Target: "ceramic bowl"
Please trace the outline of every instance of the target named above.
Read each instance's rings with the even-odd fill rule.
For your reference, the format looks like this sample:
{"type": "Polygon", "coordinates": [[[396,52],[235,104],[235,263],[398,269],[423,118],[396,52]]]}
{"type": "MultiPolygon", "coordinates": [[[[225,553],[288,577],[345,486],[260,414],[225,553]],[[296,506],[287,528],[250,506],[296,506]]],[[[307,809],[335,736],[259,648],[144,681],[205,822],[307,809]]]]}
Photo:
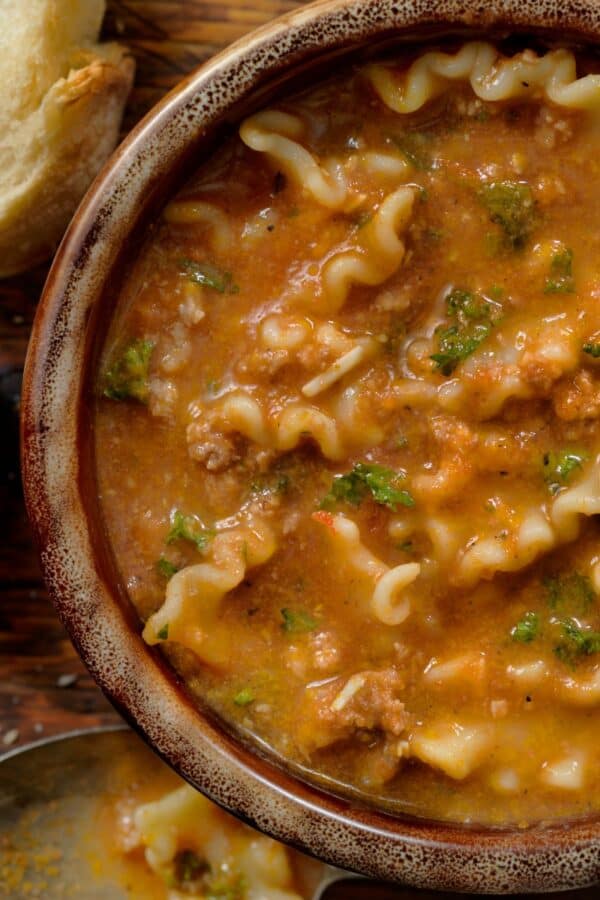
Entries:
{"type": "Polygon", "coordinates": [[[595,0],[367,0],[328,0],[301,8],[239,41],[187,78],[148,115],[122,145],[92,187],[75,218],[56,257],[38,310],[29,350],[23,394],[23,472],[28,510],[37,536],[44,573],[54,603],[86,665],[113,703],[165,760],[204,793],[264,831],[343,868],[428,888],[492,892],[556,890],[586,885],[600,878],[600,817],[523,830],[458,826],[393,816],[315,787],[281,767],[275,760],[244,745],[209,715],[193,706],[168,664],[141,640],[140,625],[111,562],[99,515],[90,440],[90,377],[112,308],[114,286],[145,225],[226,130],[273,95],[327,72],[343,58],[372,52],[378,44],[407,43],[447,34],[500,36],[520,32],[542,38],[597,43],[600,35],[600,4],[595,0]]]}

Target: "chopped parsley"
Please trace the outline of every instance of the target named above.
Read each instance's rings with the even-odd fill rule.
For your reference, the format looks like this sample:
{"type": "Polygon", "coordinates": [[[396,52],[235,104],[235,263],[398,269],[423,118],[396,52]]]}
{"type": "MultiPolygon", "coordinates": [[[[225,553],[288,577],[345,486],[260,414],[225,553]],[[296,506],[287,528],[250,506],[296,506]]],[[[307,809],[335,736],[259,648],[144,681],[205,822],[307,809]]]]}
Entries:
{"type": "Polygon", "coordinates": [[[179,571],[178,567],[165,557],[160,557],[156,564],[156,567],[159,573],[166,578],[169,579],[179,571]]]}
{"type": "Polygon", "coordinates": [[[556,494],[563,486],[567,484],[574,471],[581,469],[583,464],[588,458],[587,454],[582,452],[564,450],[557,452],[551,451],[543,455],[543,467],[544,479],[548,485],[549,489],[552,494],[556,494]]]}
{"type": "Polygon", "coordinates": [[[353,227],[359,230],[365,226],[372,221],[374,215],[372,210],[368,209],[364,210],[359,210],[353,215],[352,220],[353,227]]]}
{"type": "Polygon", "coordinates": [[[488,109],[482,108],[484,109],[480,109],[473,114],[468,116],[473,119],[479,123],[484,123],[488,121],[492,117],[488,109]]]}
{"type": "Polygon", "coordinates": [[[441,327],[437,329],[438,350],[430,357],[436,365],[436,369],[446,376],[450,376],[458,364],[472,354],[489,335],[494,325],[494,320],[497,316],[497,307],[480,294],[460,288],[456,288],[451,291],[446,299],[447,316],[456,320],[457,323],[445,328],[441,327]]]}
{"type": "Polygon", "coordinates": [[[436,334],[438,341],[438,351],[430,356],[436,367],[443,375],[450,376],[459,363],[471,355],[488,336],[493,326],[490,322],[475,324],[471,329],[462,329],[455,325],[437,330],[436,334]]]}
{"type": "Polygon", "coordinates": [[[169,624],[167,623],[157,632],[157,636],[159,640],[163,640],[164,641],[168,640],[169,634],[169,624]]]}
{"type": "Polygon", "coordinates": [[[234,294],[239,292],[239,286],[234,283],[231,272],[221,270],[213,264],[206,262],[201,263],[190,259],[183,259],[181,264],[189,280],[204,287],[210,288],[220,293],[234,294]]]}
{"type": "Polygon", "coordinates": [[[554,648],[555,655],[563,662],[572,666],[577,664],[583,657],[595,654],[600,652],[600,632],[590,629],[582,629],[573,618],[561,621],[562,639],[554,648]]]}
{"type": "Polygon", "coordinates": [[[330,490],[321,503],[319,508],[326,509],[330,508],[338,502],[346,502],[357,507],[366,496],[370,495],[375,502],[387,507],[393,511],[397,511],[398,506],[414,507],[414,500],[410,492],[399,486],[405,477],[404,473],[395,471],[381,465],[365,463],[356,463],[350,473],[335,476],[330,490]]]}
{"type": "Polygon", "coordinates": [[[242,874],[226,873],[206,886],[204,890],[203,897],[207,900],[245,900],[247,893],[247,883],[245,878],[242,874]]]}
{"type": "Polygon", "coordinates": [[[573,293],[575,289],[574,280],[572,270],[573,253],[571,249],[564,248],[554,253],[551,259],[551,270],[550,275],[546,280],[544,289],[544,293],[573,293]]]}
{"type": "Polygon", "coordinates": [[[491,318],[491,304],[483,297],[479,294],[460,288],[456,288],[451,291],[446,300],[447,310],[448,315],[457,318],[460,322],[465,324],[469,320],[486,320],[491,318]]]}
{"type": "Polygon", "coordinates": [[[242,707],[246,706],[252,703],[255,699],[254,695],[247,687],[241,690],[234,696],[233,701],[235,705],[242,707]]]}
{"type": "Polygon", "coordinates": [[[600,358],[600,343],[587,342],[582,345],[583,352],[589,355],[593,358],[596,359],[600,358]]]}
{"type": "Polygon", "coordinates": [[[298,609],[283,608],[280,610],[283,621],[281,627],[284,632],[288,634],[299,634],[311,632],[317,627],[317,622],[306,610],[298,609]]]}
{"type": "Polygon", "coordinates": [[[218,873],[214,874],[209,863],[194,851],[190,849],[183,849],[177,853],[172,866],[165,875],[169,887],[181,891],[187,895],[201,896],[205,900],[245,900],[247,893],[247,882],[243,875],[230,870],[225,864],[220,867],[218,873]]]}
{"type": "Polygon", "coordinates": [[[530,643],[538,635],[540,626],[539,618],[536,612],[526,612],[520,621],[512,628],[510,633],[513,640],[522,643],[530,643]]]}
{"type": "Polygon", "coordinates": [[[196,515],[186,515],[176,509],[171,515],[171,526],[166,539],[166,544],[171,544],[178,540],[184,540],[193,543],[200,552],[205,552],[208,545],[216,533],[209,529],[205,529],[196,515]]]}
{"type": "Polygon", "coordinates": [[[430,137],[422,132],[405,132],[401,134],[391,136],[391,139],[409,163],[416,169],[420,171],[429,171],[432,167],[432,160],[429,150],[427,146],[430,141],[430,137]]]}
{"type": "Polygon", "coordinates": [[[278,471],[274,471],[269,473],[258,475],[251,484],[250,488],[251,494],[273,494],[284,495],[291,489],[291,480],[289,475],[284,472],[278,471]]]}
{"type": "Polygon", "coordinates": [[[147,403],[148,397],[148,379],[150,359],[154,348],[154,342],[144,339],[135,339],[126,347],[121,356],[107,372],[105,378],[104,396],[116,400],[135,400],[141,403],[147,403]]]}
{"type": "Polygon", "coordinates": [[[595,601],[595,593],[590,578],[578,572],[574,572],[564,577],[554,576],[548,576],[544,578],[543,585],[546,591],[546,599],[551,609],[572,615],[577,615],[586,613],[595,601]]]}
{"type": "Polygon", "coordinates": [[[536,612],[526,612],[510,633],[513,640],[522,643],[529,643],[542,635],[542,624],[545,638],[550,641],[554,654],[564,663],[574,667],[581,658],[600,652],[600,632],[581,626],[577,618],[588,613],[595,602],[596,595],[589,577],[576,571],[564,576],[553,575],[545,577],[542,582],[550,612],[541,617],[536,612]]]}
{"type": "Polygon", "coordinates": [[[199,884],[211,871],[209,863],[190,849],[183,849],[175,856],[172,876],[173,886],[180,887],[191,887],[199,884]]]}
{"type": "Polygon", "coordinates": [[[525,182],[520,182],[507,180],[483,185],[478,195],[481,202],[488,212],[491,221],[501,227],[505,246],[511,249],[519,249],[524,246],[533,229],[535,214],[535,204],[531,189],[525,182]]]}

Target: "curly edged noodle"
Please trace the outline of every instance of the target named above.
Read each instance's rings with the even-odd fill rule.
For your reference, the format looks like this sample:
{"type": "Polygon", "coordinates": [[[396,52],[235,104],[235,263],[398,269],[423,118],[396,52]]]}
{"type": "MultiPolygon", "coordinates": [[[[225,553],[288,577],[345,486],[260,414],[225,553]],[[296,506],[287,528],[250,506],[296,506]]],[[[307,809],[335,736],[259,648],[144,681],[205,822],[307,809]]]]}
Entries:
{"type": "Polygon", "coordinates": [[[311,339],[319,348],[328,349],[339,355],[329,367],[312,378],[301,387],[302,394],[309,399],[327,390],[359,366],[374,356],[382,345],[371,337],[350,338],[331,323],[311,323],[303,317],[281,314],[271,314],[261,321],[258,332],[259,341],[267,350],[294,353],[307,344],[311,339]]]}
{"type": "MultiPolygon", "coordinates": [[[[516,529],[501,539],[497,533],[479,537],[476,533],[465,543],[457,537],[454,519],[451,515],[431,512],[423,523],[423,528],[432,544],[435,559],[443,565],[456,565],[456,573],[452,579],[457,586],[471,587],[483,579],[491,579],[496,573],[519,571],[555,547],[576,539],[580,529],[580,517],[600,514],[600,455],[589,466],[581,481],[563,490],[543,509],[527,508],[516,529]]],[[[408,533],[401,522],[398,528],[393,521],[390,526],[390,536],[406,538],[408,533]]]]}
{"type": "MultiPolygon", "coordinates": [[[[405,246],[399,235],[407,226],[412,212],[415,195],[415,188],[404,185],[384,199],[371,220],[360,231],[356,248],[333,254],[324,265],[321,274],[322,289],[318,305],[329,313],[337,312],[345,303],[352,284],[377,285],[388,279],[401,266],[405,252],[405,246]]],[[[303,123],[298,117],[269,109],[246,120],[239,130],[243,141],[254,150],[267,153],[294,182],[300,185],[319,203],[333,210],[342,209],[351,194],[340,165],[330,161],[324,166],[296,140],[303,134],[303,123]]],[[[363,154],[366,169],[385,175],[394,174],[397,178],[405,173],[407,166],[381,154],[363,154]]],[[[300,294],[306,286],[300,285],[300,294]]]]}
{"type": "Polygon", "coordinates": [[[443,92],[454,81],[469,81],[476,96],[485,101],[500,101],[510,99],[544,97],[561,107],[590,110],[600,107],[600,74],[590,74],[578,79],[576,72],[576,62],[573,53],[564,49],[551,50],[543,56],[538,56],[530,50],[523,51],[510,58],[501,55],[493,45],[485,42],[468,42],[457,53],[429,52],[417,59],[406,72],[400,73],[394,67],[383,64],[372,64],[363,70],[382,101],[393,111],[404,114],[414,112],[443,92]]]}
{"type": "MultiPolygon", "coordinates": [[[[225,875],[233,885],[242,878],[245,888],[244,897],[248,900],[300,900],[300,896],[290,888],[293,878],[287,852],[283,845],[240,824],[198,792],[186,784],[155,801],[140,805],[133,812],[131,829],[124,842],[124,850],[129,851],[143,849],[146,861],[151,869],[168,883],[176,882],[178,853],[193,853],[199,863],[207,863],[207,878],[223,885],[223,890],[208,887],[211,896],[234,896],[234,887],[227,893],[225,875]]],[[[184,897],[207,896],[200,886],[201,894],[190,893],[186,885],[185,893],[181,893],[175,888],[168,893],[169,900],[184,897]]]]}
{"type": "Polygon", "coordinates": [[[463,551],[458,568],[457,583],[466,587],[475,585],[479,580],[491,578],[495,573],[520,571],[541,555],[549,551],[558,543],[557,537],[542,510],[528,510],[513,536],[501,541],[496,533],[477,540],[463,551]]]}
{"type": "MultiPolygon", "coordinates": [[[[415,188],[404,185],[384,198],[370,221],[361,229],[355,246],[332,254],[323,265],[320,274],[320,291],[316,301],[319,311],[328,314],[334,314],[344,306],[353,285],[378,286],[388,279],[401,267],[405,254],[405,244],[400,236],[408,226],[414,205],[415,188]]],[[[307,286],[301,283],[290,295],[290,299],[305,295],[307,291],[307,286]]],[[[311,288],[309,289],[311,306],[316,304],[311,288]]]]}
{"type": "Polygon", "coordinates": [[[405,229],[409,222],[415,200],[415,187],[402,186],[384,199],[370,222],[362,228],[357,247],[333,255],[324,265],[322,271],[322,292],[319,306],[329,313],[338,312],[344,304],[353,284],[372,286],[381,284],[393,275],[401,266],[405,253],[405,243],[399,236],[405,229]]]}
{"type": "Polygon", "coordinates": [[[510,680],[518,684],[526,691],[535,689],[538,693],[556,701],[583,708],[595,706],[600,704],[600,666],[596,666],[594,670],[588,675],[576,675],[562,672],[558,674],[542,658],[522,665],[509,665],[506,673],[510,680]]]}
{"type": "Polygon", "coordinates": [[[359,444],[373,435],[365,426],[354,428],[350,417],[346,429],[341,428],[333,417],[313,406],[301,403],[290,404],[276,415],[271,422],[257,400],[236,390],[211,410],[211,421],[220,427],[224,433],[237,432],[262,447],[284,451],[293,449],[307,436],[312,437],[325,457],[332,460],[342,460],[347,454],[347,443],[359,444]]]}
{"type": "Polygon", "coordinates": [[[167,585],[165,603],[147,620],[143,633],[144,640],[151,645],[167,640],[176,642],[192,651],[205,662],[216,666],[226,662],[231,649],[231,641],[224,626],[220,625],[217,618],[222,598],[242,582],[248,569],[261,565],[271,557],[276,549],[275,538],[269,526],[263,521],[250,515],[239,526],[220,532],[212,543],[212,561],[187,566],[174,575],[167,585]]]}
{"type": "Polygon", "coordinates": [[[600,454],[589,466],[587,473],[578,483],[559,493],[553,503],[551,513],[551,522],[560,541],[565,542],[575,540],[579,532],[579,521],[581,515],[590,516],[600,514],[600,454]]]}
{"type": "Polygon", "coordinates": [[[299,141],[304,131],[304,125],[300,117],[276,110],[265,110],[246,119],[240,127],[240,137],[247,146],[258,152],[264,153],[275,161],[279,169],[295,183],[302,185],[307,192],[322,205],[332,210],[339,210],[343,208],[348,198],[348,187],[344,169],[341,163],[331,160],[322,166],[314,157],[299,141]]]}
{"type": "MultiPolygon", "coordinates": [[[[541,553],[556,545],[575,540],[579,533],[581,516],[592,516],[600,513],[600,454],[589,466],[586,474],[579,482],[559,493],[551,504],[548,520],[539,512],[533,510],[522,523],[517,536],[518,545],[517,551],[521,559],[521,569],[541,553]]],[[[469,572],[469,562],[465,553],[462,563],[465,575],[477,577],[477,562],[474,571],[469,572]]],[[[511,571],[506,561],[501,571],[511,571]]],[[[485,549],[479,559],[485,557],[485,549]]],[[[472,551],[476,550],[476,544],[472,551]]]]}
{"type": "Polygon", "coordinates": [[[323,392],[338,382],[358,366],[373,356],[379,347],[372,338],[359,339],[351,349],[341,355],[329,368],[315,376],[303,385],[301,389],[303,395],[309,399],[323,392]]]}
{"type": "Polygon", "coordinates": [[[231,225],[227,216],[220,208],[208,202],[191,199],[184,199],[174,201],[167,205],[163,213],[163,217],[169,224],[182,225],[194,225],[199,224],[208,226],[208,236],[211,249],[217,252],[228,252],[233,242],[233,233],[231,225]]]}
{"type": "Polygon", "coordinates": [[[367,549],[362,543],[358,527],[354,522],[343,515],[321,511],[313,514],[314,520],[325,526],[330,537],[346,564],[373,583],[373,591],[370,601],[370,607],[373,614],[377,619],[387,625],[399,625],[407,618],[415,601],[414,592],[406,589],[416,581],[421,572],[420,563],[407,563],[390,568],[367,549]]]}
{"type": "Polygon", "coordinates": [[[445,380],[437,389],[437,399],[441,407],[452,413],[467,412],[482,420],[496,416],[510,399],[528,399],[536,396],[538,389],[528,376],[528,362],[534,361],[552,383],[576,369],[579,362],[581,342],[576,330],[563,327],[561,323],[550,317],[534,325],[538,336],[523,347],[521,343],[522,325],[504,329],[500,326],[461,366],[461,377],[445,380]]]}
{"type": "Polygon", "coordinates": [[[277,110],[265,110],[246,119],[240,127],[240,137],[249,148],[265,154],[295,184],[301,187],[318,203],[333,211],[338,211],[353,207],[356,202],[348,182],[348,176],[358,169],[370,176],[398,181],[406,176],[410,168],[408,162],[397,155],[378,151],[369,151],[351,154],[344,162],[331,158],[322,162],[300,143],[305,127],[301,117],[277,110]]]}

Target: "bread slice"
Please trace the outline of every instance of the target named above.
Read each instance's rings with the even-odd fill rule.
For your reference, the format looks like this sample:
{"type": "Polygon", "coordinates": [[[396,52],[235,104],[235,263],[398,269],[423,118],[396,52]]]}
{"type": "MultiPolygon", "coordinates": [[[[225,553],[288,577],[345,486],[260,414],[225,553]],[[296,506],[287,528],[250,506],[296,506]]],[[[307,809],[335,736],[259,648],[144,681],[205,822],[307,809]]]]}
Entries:
{"type": "Polygon", "coordinates": [[[96,44],[104,12],[105,0],[0,0],[0,277],[15,274],[52,255],[83,194],[117,142],[122,112],[133,81],[134,63],[126,49],[115,43],[96,44]]]}

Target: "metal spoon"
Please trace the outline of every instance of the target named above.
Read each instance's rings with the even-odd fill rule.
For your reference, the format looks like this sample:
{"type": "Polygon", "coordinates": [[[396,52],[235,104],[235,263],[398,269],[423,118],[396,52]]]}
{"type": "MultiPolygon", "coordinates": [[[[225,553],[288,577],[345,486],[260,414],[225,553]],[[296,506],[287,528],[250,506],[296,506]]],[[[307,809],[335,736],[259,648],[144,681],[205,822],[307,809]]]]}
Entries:
{"type": "MultiPolygon", "coordinates": [[[[119,797],[131,783],[132,772],[155,772],[162,765],[136,735],[124,726],[75,732],[58,738],[51,738],[7,753],[0,761],[0,895],[16,900],[75,898],[79,900],[125,900],[137,896],[125,890],[116,861],[114,871],[98,832],[100,800],[108,794],[119,797]]],[[[464,900],[464,895],[418,890],[377,883],[323,864],[312,863],[306,886],[310,900],[464,900]]],[[[561,900],[598,900],[600,893],[598,886],[584,890],[565,892],[561,900]]],[[[529,894],[528,900],[543,896],[529,894]]]]}
{"type": "MultiPolygon", "coordinates": [[[[99,833],[99,811],[106,796],[119,797],[131,786],[132,773],[149,772],[156,774],[163,765],[133,732],[123,726],[78,731],[61,737],[50,738],[7,753],[0,761],[0,897],[7,896],[14,900],[77,898],[81,900],[123,900],[135,896],[125,890],[119,860],[107,858],[106,845],[99,833]]],[[[311,860],[306,887],[312,900],[350,900],[355,897],[395,897],[394,893],[374,894],[354,894],[352,886],[360,878],[311,860]]]]}

